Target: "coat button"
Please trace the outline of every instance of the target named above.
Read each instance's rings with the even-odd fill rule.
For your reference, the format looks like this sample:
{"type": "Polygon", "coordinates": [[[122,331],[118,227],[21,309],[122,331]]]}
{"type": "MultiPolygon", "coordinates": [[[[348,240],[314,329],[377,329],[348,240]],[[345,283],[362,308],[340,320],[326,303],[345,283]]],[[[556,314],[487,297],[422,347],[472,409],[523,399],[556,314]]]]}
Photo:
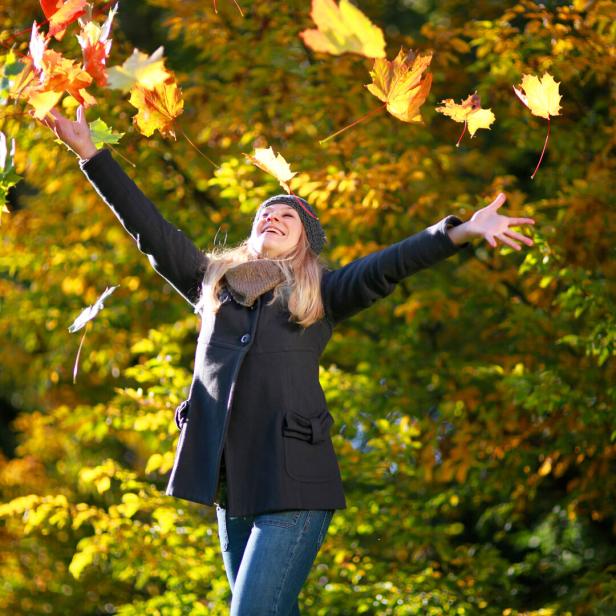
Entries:
{"type": "Polygon", "coordinates": [[[241,337],[240,342],[244,345],[245,345],[249,343],[251,339],[251,338],[250,334],[245,334],[241,337]]]}

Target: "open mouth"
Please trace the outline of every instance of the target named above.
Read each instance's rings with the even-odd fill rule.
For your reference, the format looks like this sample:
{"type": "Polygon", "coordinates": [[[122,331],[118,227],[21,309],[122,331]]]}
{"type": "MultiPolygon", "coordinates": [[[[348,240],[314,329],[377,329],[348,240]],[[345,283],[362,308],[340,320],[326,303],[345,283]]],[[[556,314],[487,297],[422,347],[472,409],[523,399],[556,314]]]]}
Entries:
{"type": "Polygon", "coordinates": [[[266,229],[265,229],[264,233],[268,233],[282,236],[284,235],[282,232],[276,229],[272,228],[268,228],[266,229]]]}

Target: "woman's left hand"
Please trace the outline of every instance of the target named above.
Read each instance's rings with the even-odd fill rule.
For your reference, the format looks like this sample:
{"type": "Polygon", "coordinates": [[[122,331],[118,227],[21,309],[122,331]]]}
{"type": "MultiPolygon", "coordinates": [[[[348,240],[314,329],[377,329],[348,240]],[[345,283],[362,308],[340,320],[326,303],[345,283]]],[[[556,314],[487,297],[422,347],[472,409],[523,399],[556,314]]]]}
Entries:
{"type": "Polygon", "coordinates": [[[534,224],[534,220],[530,218],[520,218],[504,216],[497,213],[498,208],[506,201],[506,197],[504,193],[500,193],[490,204],[474,213],[472,217],[468,222],[468,230],[474,237],[484,237],[493,248],[497,246],[497,240],[512,247],[517,250],[521,250],[521,246],[513,240],[517,240],[531,246],[533,243],[532,239],[522,234],[512,230],[509,226],[516,226],[526,224],[534,224]]]}

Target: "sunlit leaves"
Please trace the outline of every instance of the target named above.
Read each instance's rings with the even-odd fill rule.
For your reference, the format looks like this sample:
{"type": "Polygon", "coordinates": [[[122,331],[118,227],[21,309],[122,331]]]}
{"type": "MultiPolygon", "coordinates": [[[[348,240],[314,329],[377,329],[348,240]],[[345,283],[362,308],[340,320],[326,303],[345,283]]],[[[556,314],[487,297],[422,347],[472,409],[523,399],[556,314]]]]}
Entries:
{"type": "Polygon", "coordinates": [[[88,72],[99,86],[105,86],[107,83],[106,62],[110,52],[112,42],[110,37],[111,25],[117,9],[117,5],[111,9],[107,18],[102,27],[93,21],[88,21],[83,27],[77,38],[82,49],[84,69],[88,72]]]}
{"type": "Polygon", "coordinates": [[[279,152],[276,156],[271,146],[267,148],[256,148],[254,155],[244,154],[247,160],[264,171],[277,179],[282,187],[286,192],[291,193],[288,182],[296,175],[296,172],[291,172],[290,166],[279,152]]]}
{"type": "Polygon", "coordinates": [[[90,131],[94,145],[97,149],[102,147],[105,144],[117,144],[124,134],[115,132],[100,118],[97,119],[89,123],[90,131]]]}
{"type": "Polygon", "coordinates": [[[132,89],[129,102],[138,109],[138,113],[134,116],[133,121],[144,136],[151,136],[156,129],[164,136],[170,136],[175,138],[175,132],[173,127],[175,119],[183,112],[184,104],[180,89],[172,76],[165,81],[157,84],[152,88],[147,88],[143,85],[137,83],[132,89]]]}
{"type": "Polygon", "coordinates": [[[348,0],[340,0],[339,6],[332,0],[312,0],[312,6],[311,15],[318,29],[305,30],[300,34],[306,45],[315,51],[337,55],[349,52],[358,54],[371,58],[385,58],[385,40],[382,30],[371,22],[361,11],[348,0]]]}
{"type": "Polygon", "coordinates": [[[372,83],[366,86],[370,92],[386,104],[387,111],[400,120],[406,122],[421,122],[422,120],[419,110],[430,90],[432,78],[430,73],[425,73],[432,61],[432,52],[427,52],[418,54],[410,50],[405,52],[402,47],[392,62],[385,59],[376,59],[370,74],[372,78],[372,83]]]}
{"type": "Polygon", "coordinates": [[[457,104],[451,99],[446,99],[441,102],[441,106],[436,108],[436,111],[442,113],[455,121],[464,123],[464,129],[456,145],[458,146],[467,127],[472,138],[479,128],[489,129],[491,125],[495,120],[495,116],[490,109],[482,109],[479,95],[476,93],[470,95],[461,103],[457,104]]]}
{"type": "Polygon", "coordinates": [[[543,159],[548,143],[550,132],[550,118],[559,114],[561,97],[558,86],[559,85],[549,73],[545,73],[541,79],[534,75],[523,75],[522,83],[519,88],[513,87],[516,94],[525,106],[527,106],[534,115],[547,119],[548,123],[548,128],[545,141],[542,152],[536,167],[530,178],[534,179],[543,159]]]}
{"type": "Polygon", "coordinates": [[[62,0],[41,0],[41,5],[49,24],[48,37],[54,37],[59,40],[63,37],[67,27],[75,21],[86,12],[87,0],[67,0],[63,2],[62,0]]]}
{"type": "Polygon", "coordinates": [[[150,56],[135,49],[132,54],[122,65],[112,67],[108,69],[108,79],[109,87],[127,92],[136,85],[140,86],[147,89],[152,89],[170,77],[170,73],[165,69],[163,56],[164,48],[161,46],[154,52],[150,56]]]}

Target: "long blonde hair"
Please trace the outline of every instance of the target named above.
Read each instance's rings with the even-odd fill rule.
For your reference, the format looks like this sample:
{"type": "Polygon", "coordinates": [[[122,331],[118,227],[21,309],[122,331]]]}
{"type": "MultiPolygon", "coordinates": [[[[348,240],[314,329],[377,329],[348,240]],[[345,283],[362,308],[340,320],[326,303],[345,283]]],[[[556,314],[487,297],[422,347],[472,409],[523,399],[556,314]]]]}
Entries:
{"type": "MultiPolygon", "coordinates": [[[[321,278],[324,267],[318,256],[312,251],[304,229],[294,250],[283,258],[274,260],[284,276],[285,280],[275,288],[272,303],[279,300],[287,307],[290,313],[290,320],[305,328],[320,320],[325,314],[320,288],[321,278]]],[[[207,254],[208,262],[204,272],[200,296],[195,312],[200,312],[205,317],[215,314],[221,305],[219,295],[225,274],[231,267],[259,258],[249,249],[249,238],[236,247],[216,249],[207,254]]]]}

